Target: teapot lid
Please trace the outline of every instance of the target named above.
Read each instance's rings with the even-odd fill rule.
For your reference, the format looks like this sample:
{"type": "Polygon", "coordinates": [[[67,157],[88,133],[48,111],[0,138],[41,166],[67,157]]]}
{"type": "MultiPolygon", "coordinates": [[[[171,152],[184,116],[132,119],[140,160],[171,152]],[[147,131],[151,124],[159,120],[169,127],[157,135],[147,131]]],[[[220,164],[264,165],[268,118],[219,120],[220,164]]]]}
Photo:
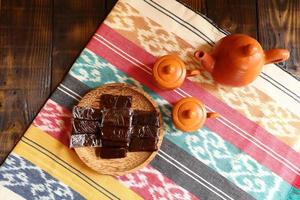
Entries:
{"type": "Polygon", "coordinates": [[[186,76],[186,70],[185,65],[181,59],[177,56],[175,55],[167,55],[160,57],[155,63],[153,69],[153,77],[157,84],[161,87],[165,89],[174,89],[180,86],[183,82],[186,76]]]}
{"type": "Polygon", "coordinates": [[[188,98],[184,98],[177,102],[173,108],[172,115],[173,122],[175,126],[179,129],[183,131],[190,132],[194,131],[202,127],[206,119],[207,114],[206,111],[204,104],[199,100],[193,97],[186,97],[188,98]]]}

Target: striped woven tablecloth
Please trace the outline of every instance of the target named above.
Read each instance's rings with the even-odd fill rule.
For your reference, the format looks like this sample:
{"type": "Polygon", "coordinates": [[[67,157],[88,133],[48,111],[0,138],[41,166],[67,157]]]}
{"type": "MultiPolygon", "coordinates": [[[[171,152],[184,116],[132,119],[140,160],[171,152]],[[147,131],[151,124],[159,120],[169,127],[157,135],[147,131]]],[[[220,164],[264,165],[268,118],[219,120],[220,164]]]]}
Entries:
{"type": "Polygon", "coordinates": [[[182,87],[172,91],[162,91],[155,87],[151,80],[151,69],[157,57],[172,53],[178,54],[189,68],[200,67],[192,58],[196,49],[210,50],[216,41],[227,34],[204,17],[190,10],[183,5],[173,0],[126,0],[118,2],[82,52],[63,81],[48,100],[20,141],[0,168],[0,199],[143,199],[200,199],[204,200],[231,199],[252,199],[273,200],[300,199],[300,96],[300,82],[274,64],[267,65],[256,81],[247,87],[237,88],[228,88],[212,82],[210,75],[205,72],[184,82],[182,87]],[[159,105],[165,124],[166,133],[162,146],[157,155],[149,165],[138,171],[124,176],[113,176],[100,175],[86,167],[79,159],[73,150],[68,148],[69,138],[71,132],[70,111],[86,92],[100,85],[113,82],[123,82],[137,86],[147,92],[159,105]],[[175,129],[171,120],[171,110],[173,103],[186,96],[194,96],[204,102],[208,110],[214,110],[221,114],[221,118],[214,120],[207,120],[204,127],[193,134],[186,134],[175,129]]]}

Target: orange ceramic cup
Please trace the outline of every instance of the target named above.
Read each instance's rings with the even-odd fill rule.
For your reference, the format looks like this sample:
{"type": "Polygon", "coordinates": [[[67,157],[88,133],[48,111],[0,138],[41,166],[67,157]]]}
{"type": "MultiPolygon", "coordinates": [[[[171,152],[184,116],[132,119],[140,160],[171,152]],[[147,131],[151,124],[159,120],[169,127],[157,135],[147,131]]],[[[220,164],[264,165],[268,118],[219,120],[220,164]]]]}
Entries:
{"type": "Polygon", "coordinates": [[[188,132],[196,131],[198,129],[202,127],[205,122],[207,118],[214,118],[219,117],[218,113],[211,112],[207,112],[203,103],[199,100],[193,97],[186,97],[188,98],[184,98],[177,102],[173,108],[172,115],[173,125],[174,123],[175,127],[183,131],[188,132]]]}
{"type": "Polygon", "coordinates": [[[152,72],[154,81],[157,86],[162,89],[168,89],[170,90],[175,89],[181,86],[187,76],[193,76],[198,74],[201,72],[198,70],[186,70],[185,64],[184,63],[178,56],[174,55],[166,55],[157,59],[157,60],[154,65],[152,72]]]}

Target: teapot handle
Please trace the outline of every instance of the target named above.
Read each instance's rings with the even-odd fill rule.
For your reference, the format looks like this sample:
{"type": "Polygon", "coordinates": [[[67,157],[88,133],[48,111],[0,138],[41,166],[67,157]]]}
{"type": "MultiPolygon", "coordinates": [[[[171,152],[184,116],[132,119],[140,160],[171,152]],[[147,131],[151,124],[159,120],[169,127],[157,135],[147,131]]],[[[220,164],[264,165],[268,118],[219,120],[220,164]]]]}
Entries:
{"type": "Polygon", "coordinates": [[[208,112],[207,114],[207,118],[219,118],[220,116],[220,114],[215,112],[208,112]]]}
{"type": "Polygon", "coordinates": [[[265,64],[273,63],[282,62],[288,59],[290,55],[290,52],[286,49],[270,49],[272,50],[268,50],[264,51],[265,55],[265,64]]]}

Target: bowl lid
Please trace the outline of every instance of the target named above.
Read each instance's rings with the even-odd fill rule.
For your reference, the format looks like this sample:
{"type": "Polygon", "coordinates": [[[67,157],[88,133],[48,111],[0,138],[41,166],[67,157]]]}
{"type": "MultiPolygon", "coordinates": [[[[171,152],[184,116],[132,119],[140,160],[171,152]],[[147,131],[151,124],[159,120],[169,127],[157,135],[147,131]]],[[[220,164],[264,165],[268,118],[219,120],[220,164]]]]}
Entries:
{"type": "Polygon", "coordinates": [[[194,131],[202,127],[206,119],[207,113],[204,105],[201,101],[197,99],[192,97],[187,97],[189,98],[184,98],[177,102],[173,108],[172,115],[173,122],[175,126],[179,129],[183,131],[190,132],[194,131]]]}
{"type": "Polygon", "coordinates": [[[173,89],[179,87],[183,82],[186,76],[186,70],[185,65],[181,59],[178,56],[174,55],[167,55],[159,58],[155,63],[153,69],[153,75],[154,79],[157,83],[160,86],[167,89],[173,89]]]}

